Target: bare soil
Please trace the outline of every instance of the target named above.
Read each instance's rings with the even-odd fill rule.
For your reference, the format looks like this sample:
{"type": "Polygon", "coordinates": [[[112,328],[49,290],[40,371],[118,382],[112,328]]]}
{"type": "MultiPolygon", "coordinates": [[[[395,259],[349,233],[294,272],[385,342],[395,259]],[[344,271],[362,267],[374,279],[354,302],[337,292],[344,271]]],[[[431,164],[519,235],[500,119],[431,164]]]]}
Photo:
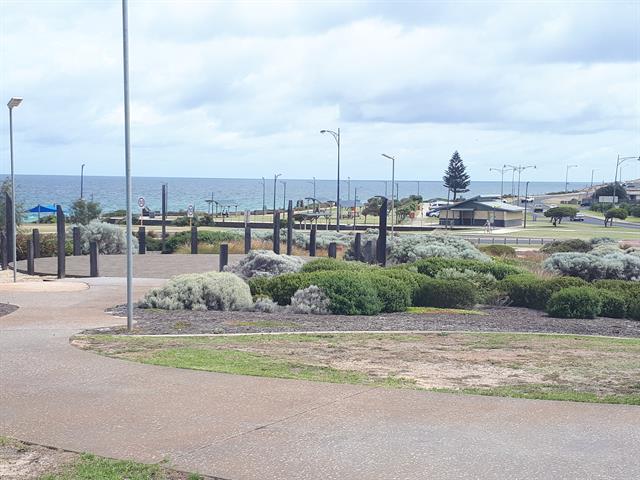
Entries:
{"type": "MultiPolygon", "coordinates": [[[[133,334],[205,334],[315,331],[466,331],[552,333],[625,337],[640,337],[640,322],[626,319],[599,318],[593,319],[559,319],[549,317],[542,312],[525,308],[507,307],[486,307],[479,310],[480,314],[462,314],[444,310],[427,314],[407,313],[382,314],[375,316],[307,315],[290,313],[285,310],[276,313],[213,311],[198,312],[192,311],[173,311],[136,308],[134,312],[135,325],[133,334]]],[[[109,329],[101,329],[100,332],[117,334],[126,333],[120,326],[109,329]]],[[[123,316],[127,312],[122,305],[111,310],[114,315],[123,316]]]]}

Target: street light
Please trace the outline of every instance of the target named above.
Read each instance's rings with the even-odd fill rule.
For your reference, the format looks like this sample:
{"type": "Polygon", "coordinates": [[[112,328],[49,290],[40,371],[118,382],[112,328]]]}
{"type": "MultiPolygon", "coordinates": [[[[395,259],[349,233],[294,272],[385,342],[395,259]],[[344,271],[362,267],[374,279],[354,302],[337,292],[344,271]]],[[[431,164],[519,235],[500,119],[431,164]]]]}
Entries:
{"type": "MultiPolygon", "coordinates": [[[[512,169],[513,169],[514,174],[512,175],[516,176],[515,175],[516,170],[518,172],[517,193],[517,203],[519,206],[520,202],[520,189],[521,177],[521,173],[527,169],[532,168],[536,169],[536,165],[526,165],[524,166],[520,165],[516,166],[510,165],[504,165],[504,167],[508,167],[512,169]]],[[[513,195],[513,178],[512,180],[512,197],[513,195]]]]}
{"type": "MultiPolygon", "coordinates": [[[[391,194],[391,231],[392,237],[394,232],[394,197],[395,175],[395,157],[383,153],[382,156],[391,160],[392,160],[392,174],[391,185],[392,189],[391,194]]],[[[386,191],[385,194],[386,196],[386,191]]]]}
{"type": "Polygon", "coordinates": [[[275,174],[274,177],[274,184],[273,203],[273,212],[275,216],[276,208],[276,197],[277,185],[277,181],[278,177],[282,175],[281,173],[279,174],[275,174]]]}
{"type": "Polygon", "coordinates": [[[350,203],[350,176],[348,176],[347,179],[348,193],[348,197],[347,199],[350,203]]]}
{"type": "Polygon", "coordinates": [[[495,168],[491,168],[488,170],[492,171],[496,171],[501,173],[501,196],[500,198],[502,202],[504,195],[504,188],[503,190],[504,184],[504,173],[509,170],[505,164],[501,169],[495,168]]]}
{"type": "Polygon", "coordinates": [[[571,164],[573,165],[567,165],[566,167],[565,186],[565,193],[568,193],[568,175],[570,168],[574,168],[579,166],[575,164],[571,164]]]}
{"type": "Polygon", "coordinates": [[[337,146],[337,190],[336,205],[337,209],[336,220],[336,231],[339,232],[340,230],[340,129],[338,128],[336,132],[329,130],[321,130],[320,133],[323,134],[327,133],[331,134],[336,142],[337,146]]]}
{"type": "Polygon", "coordinates": [[[16,204],[15,195],[16,190],[15,186],[14,163],[13,138],[13,133],[12,110],[20,105],[23,99],[20,97],[11,97],[7,105],[9,109],[9,120],[10,142],[10,158],[11,180],[12,216],[12,244],[13,282],[17,281],[16,276],[17,264],[16,262],[17,254],[16,241],[17,243],[16,211],[15,202],[16,204]]]}
{"type": "Polygon", "coordinates": [[[131,168],[130,125],[129,73],[128,40],[128,4],[127,0],[122,0],[122,21],[123,43],[123,75],[124,97],[124,116],[125,138],[125,168],[126,190],[126,231],[127,253],[126,271],[127,281],[127,329],[131,330],[132,326],[133,312],[133,256],[132,233],[132,216],[131,193],[132,189],[131,168]]]}
{"type": "Polygon", "coordinates": [[[285,181],[281,181],[284,187],[283,196],[283,210],[286,210],[286,190],[287,182],[285,181]]]}
{"type": "Polygon", "coordinates": [[[633,156],[621,157],[618,155],[614,180],[613,197],[613,205],[615,205],[616,201],[616,191],[619,165],[628,160],[636,160],[640,161],[640,156],[637,157],[633,156]]]}
{"type": "Polygon", "coordinates": [[[313,198],[317,197],[316,196],[316,178],[314,175],[313,180],[314,181],[307,181],[307,183],[309,183],[313,185],[313,198]]]}
{"type": "Polygon", "coordinates": [[[81,178],[80,199],[83,199],[83,186],[84,170],[85,164],[82,164],[81,167],[81,178]]]}
{"type": "Polygon", "coordinates": [[[591,174],[591,178],[590,189],[594,188],[593,187],[594,172],[598,169],[593,168],[591,174]]]}

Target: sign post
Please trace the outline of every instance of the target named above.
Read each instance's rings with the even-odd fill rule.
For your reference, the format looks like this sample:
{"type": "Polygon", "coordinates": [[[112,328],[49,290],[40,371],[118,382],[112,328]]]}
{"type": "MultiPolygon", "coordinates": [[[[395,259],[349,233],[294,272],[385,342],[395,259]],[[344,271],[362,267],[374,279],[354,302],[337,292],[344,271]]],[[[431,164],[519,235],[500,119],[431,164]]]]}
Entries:
{"type": "Polygon", "coordinates": [[[192,224],[192,219],[194,216],[194,207],[191,203],[187,208],[187,216],[189,219],[189,225],[191,228],[192,224]]]}
{"type": "Polygon", "coordinates": [[[143,213],[145,205],[146,205],[144,197],[140,196],[138,199],[138,206],[139,206],[141,210],[140,219],[140,225],[143,225],[143,213]]]}

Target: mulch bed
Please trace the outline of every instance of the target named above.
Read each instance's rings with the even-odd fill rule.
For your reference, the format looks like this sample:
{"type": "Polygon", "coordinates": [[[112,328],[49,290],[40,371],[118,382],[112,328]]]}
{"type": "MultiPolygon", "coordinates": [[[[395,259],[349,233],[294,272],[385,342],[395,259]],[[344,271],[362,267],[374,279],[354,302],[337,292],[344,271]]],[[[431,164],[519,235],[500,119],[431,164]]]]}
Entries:
{"type": "Polygon", "coordinates": [[[20,307],[11,304],[1,303],[0,304],[0,317],[11,313],[18,309],[20,307]]]}
{"type": "MultiPolygon", "coordinates": [[[[487,307],[481,309],[482,315],[474,315],[454,313],[430,313],[422,314],[396,313],[373,316],[313,315],[294,314],[286,312],[270,313],[253,312],[189,311],[170,311],[135,308],[134,313],[134,334],[206,334],[311,331],[381,331],[404,330],[554,333],[627,337],[640,337],[640,321],[607,318],[587,319],[562,319],[552,318],[540,311],[513,307],[487,307]]],[[[115,315],[126,316],[126,309],[122,305],[110,310],[115,315]]],[[[120,326],[109,329],[97,330],[106,333],[126,333],[120,326]]]]}

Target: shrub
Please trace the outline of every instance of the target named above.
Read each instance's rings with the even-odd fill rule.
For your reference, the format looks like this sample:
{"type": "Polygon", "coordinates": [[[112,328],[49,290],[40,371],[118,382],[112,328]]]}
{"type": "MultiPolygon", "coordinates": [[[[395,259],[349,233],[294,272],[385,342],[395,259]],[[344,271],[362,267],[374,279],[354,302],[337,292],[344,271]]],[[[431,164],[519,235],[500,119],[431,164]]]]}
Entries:
{"type": "MultiPolygon", "coordinates": [[[[86,225],[78,225],[80,229],[81,249],[83,254],[89,254],[90,242],[94,241],[97,242],[99,254],[122,254],[126,253],[126,231],[118,226],[97,220],[93,220],[86,225]]],[[[133,246],[134,252],[137,252],[138,244],[138,239],[132,236],[133,246]]],[[[71,236],[71,232],[67,234],[71,236]]]]}
{"type": "Polygon", "coordinates": [[[447,308],[469,308],[476,304],[476,290],[472,283],[462,280],[453,280],[427,279],[417,293],[415,304],[418,306],[429,306],[447,308]]]}
{"type": "Polygon", "coordinates": [[[620,250],[605,252],[597,255],[590,253],[555,253],[543,263],[545,269],[561,275],[575,276],[590,281],[598,279],[616,279],[640,281],[640,256],[634,253],[626,253],[620,250]]]}
{"type": "Polygon", "coordinates": [[[523,274],[525,271],[518,267],[497,261],[493,261],[485,262],[465,259],[445,258],[429,258],[417,261],[413,264],[419,273],[434,277],[442,270],[447,269],[455,269],[460,271],[469,270],[480,273],[489,273],[499,280],[511,275],[523,274]]]}
{"type": "Polygon", "coordinates": [[[605,244],[613,244],[618,245],[618,241],[610,237],[595,237],[590,239],[591,246],[595,246],[605,244]]]}
{"type": "Polygon", "coordinates": [[[561,252],[589,252],[592,248],[592,244],[588,242],[578,239],[569,239],[567,240],[555,240],[550,243],[544,244],[540,249],[540,251],[550,254],[561,252]]]}
{"type": "Polygon", "coordinates": [[[267,297],[261,297],[256,299],[252,309],[255,311],[265,313],[275,313],[280,308],[279,305],[269,298],[267,297]]]}
{"type": "MultiPolygon", "coordinates": [[[[57,238],[56,234],[44,234],[40,233],[40,257],[52,257],[57,255],[57,238]]],[[[27,248],[28,240],[32,239],[32,235],[18,231],[16,235],[16,256],[17,260],[23,260],[27,258],[27,248]]],[[[67,238],[65,245],[65,251],[66,255],[72,255],[72,242],[67,238]]]]}
{"type": "Polygon", "coordinates": [[[495,289],[497,282],[495,277],[489,273],[481,273],[470,270],[443,269],[437,274],[435,278],[446,280],[464,280],[472,284],[477,289],[478,295],[478,300],[484,301],[495,289]]]}
{"type": "Polygon", "coordinates": [[[412,299],[412,304],[415,299],[416,293],[423,284],[429,277],[420,273],[415,270],[408,268],[391,267],[389,268],[383,268],[374,270],[375,274],[389,278],[400,280],[409,287],[412,299]]]}
{"type": "Polygon", "coordinates": [[[551,316],[561,318],[595,318],[600,312],[602,304],[600,294],[595,290],[588,287],[569,287],[553,293],[547,305],[546,311],[551,316]]]}
{"type": "Polygon", "coordinates": [[[388,313],[406,311],[408,307],[412,305],[412,290],[408,284],[398,279],[383,275],[373,274],[365,274],[365,276],[371,280],[375,289],[377,296],[382,303],[382,312],[388,313]]]}
{"type": "Polygon", "coordinates": [[[508,295],[511,305],[521,307],[544,310],[552,294],[564,288],[571,287],[578,287],[587,285],[585,281],[574,277],[561,277],[548,280],[527,275],[514,275],[506,278],[499,283],[499,289],[503,291],[508,295]]]}
{"type": "Polygon", "coordinates": [[[311,285],[303,289],[297,290],[291,299],[291,309],[294,313],[303,314],[328,314],[329,312],[330,299],[326,295],[320,288],[314,285],[311,285]]]}
{"type": "Polygon", "coordinates": [[[396,264],[414,262],[423,258],[434,257],[457,258],[471,259],[481,261],[490,261],[490,257],[481,252],[468,241],[458,237],[439,234],[431,235],[403,235],[389,238],[387,248],[387,256],[389,263],[396,264]]]}
{"type": "Polygon", "coordinates": [[[624,299],[626,315],[629,318],[640,320],[640,282],[636,282],[620,280],[598,280],[593,283],[594,287],[599,289],[608,291],[620,296],[624,299]]]}
{"type": "Polygon", "coordinates": [[[623,295],[609,290],[599,289],[599,294],[601,302],[601,308],[600,315],[613,318],[624,318],[626,313],[626,300],[623,295]]]}
{"type": "Polygon", "coordinates": [[[640,297],[635,297],[637,298],[630,299],[626,307],[626,316],[631,319],[640,321],[640,297]]]}
{"type": "Polygon", "coordinates": [[[367,264],[360,262],[339,260],[331,258],[322,258],[308,262],[302,266],[301,272],[330,271],[342,270],[359,271],[370,270],[375,268],[367,264]]]}
{"type": "Polygon", "coordinates": [[[332,272],[316,272],[309,275],[309,281],[323,290],[330,299],[330,309],[334,314],[357,315],[373,315],[379,313],[383,307],[372,280],[365,275],[354,272],[334,271],[332,272]]]}
{"type": "Polygon", "coordinates": [[[291,299],[295,292],[310,285],[309,274],[295,273],[290,273],[267,278],[265,284],[260,284],[263,282],[258,282],[254,279],[249,280],[252,290],[255,288],[257,294],[260,287],[259,293],[265,293],[280,305],[290,305],[291,299]]]}
{"type": "Polygon", "coordinates": [[[143,308],[158,308],[172,310],[239,310],[251,308],[253,303],[249,286],[237,276],[231,273],[221,272],[213,272],[201,274],[186,274],[173,277],[164,287],[150,291],[139,305],[143,308]]]}
{"type": "Polygon", "coordinates": [[[251,278],[257,276],[274,276],[285,273],[299,272],[305,262],[299,257],[284,255],[279,255],[271,251],[265,250],[252,250],[236,265],[227,266],[226,270],[236,274],[244,278],[251,278]]]}
{"type": "Polygon", "coordinates": [[[499,257],[516,257],[516,250],[512,247],[507,245],[493,244],[489,245],[480,246],[479,250],[489,255],[499,257]]]}
{"type": "MultiPolygon", "coordinates": [[[[233,231],[215,231],[199,230],[197,233],[198,243],[213,245],[217,247],[217,252],[213,253],[219,253],[219,247],[220,243],[239,241],[244,237],[240,234],[233,231]]],[[[190,245],[191,241],[191,231],[182,231],[171,236],[166,240],[165,247],[167,253],[174,253],[181,245],[190,245]]]]}
{"type": "Polygon", "coordinates": [[[261,295],[265,295],[270,296],[268,287],[269,285],[269,277],[261,277],[254,277],[246,280],[250,288],[251,294],[254,296],[261,295]]]}

